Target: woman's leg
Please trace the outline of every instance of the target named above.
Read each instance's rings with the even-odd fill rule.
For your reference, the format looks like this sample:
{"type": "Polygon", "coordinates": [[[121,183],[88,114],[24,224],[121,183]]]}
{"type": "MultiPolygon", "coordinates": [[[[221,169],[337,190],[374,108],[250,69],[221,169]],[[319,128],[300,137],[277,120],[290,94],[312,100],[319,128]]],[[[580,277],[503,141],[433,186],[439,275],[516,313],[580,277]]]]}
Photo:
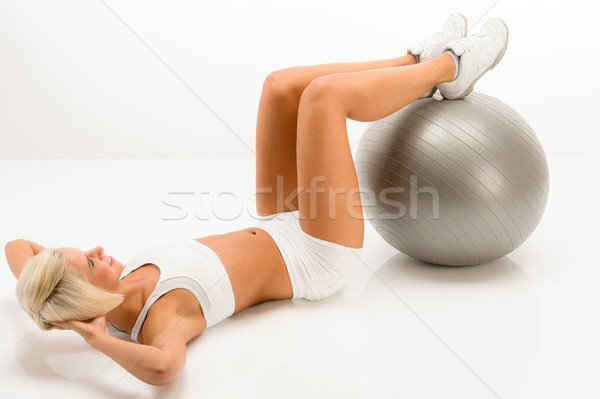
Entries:
{"type": "Polygon", "coordinates": [[[346,131],[346,118],[362,121],[374,121],[393,113],[416,99],[436,85],[451,80],[455,72],[454,61],[448,53],[420,64],[322,76],[312,81],[304,91],[300,101],[298,113],[297,148],[300,224],[305,232],[318,238],[358,249],[363,245],[364,223],[357,178],[346,131]]]}
{"type": "Polygon", "coordinates": [[[256,163],[257,213],[262,216],[298,209],[297,186],[296,137],[298,110],[301,94],[311,81],[319,77],[330,74],[352,72],[416,64],[416,58],[408,54],[401,57],[376,61],[337,63],[287,68],[273,72],[266,78],[260,100],[257,121],[256,146],[257,157],[256,163]]]}

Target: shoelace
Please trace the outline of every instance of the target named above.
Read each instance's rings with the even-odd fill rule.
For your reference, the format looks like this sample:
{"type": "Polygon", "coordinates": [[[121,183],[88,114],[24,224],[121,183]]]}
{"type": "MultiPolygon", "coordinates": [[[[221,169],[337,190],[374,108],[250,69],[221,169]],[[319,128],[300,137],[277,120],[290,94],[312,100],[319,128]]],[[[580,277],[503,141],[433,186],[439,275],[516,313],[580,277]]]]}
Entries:
{"type": "Polygon", "coordinates": [[[441,42],[446,40],[446,38],[443,32],[437,32],[429,37],[426,41],[427,42],[432,42],[438,44],[441,42]]]}
{"type": "Polygon", "coordinates": [[[437,32],[429,37],[425,40],[423,42],[423,53],[428,53],[432,51],[432,47],[434,47],[439,46],[445,42],[446,42],[446,38],[443,32],[437,32]]]}
{"type": "Polygon", "coordinates": [[[484,32],[483,34],[479,33],[475,33],[461,39],[461,43],[467,50],[471,50],[479,45],[483,39],[483,37],[487,35],[484,32]]]}

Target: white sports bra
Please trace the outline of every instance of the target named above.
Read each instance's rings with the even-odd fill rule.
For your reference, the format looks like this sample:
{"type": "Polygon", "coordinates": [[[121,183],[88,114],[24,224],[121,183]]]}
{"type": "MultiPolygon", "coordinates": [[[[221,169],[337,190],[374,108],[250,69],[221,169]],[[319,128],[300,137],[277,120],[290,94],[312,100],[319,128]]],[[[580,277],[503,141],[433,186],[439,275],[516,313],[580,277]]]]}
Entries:
{"type": "MultiPolygon", "coordinates": [[[[208,327],[213,325],[233,314],[235,307],[235,302],[233,290],[225,268],[215,252],[203,244],[193,239],[187,239],[168,242],[146,248],[128,261],[121,275],[121,279],[138,268],[149,263],[156,265],[160,270],[160,276],[156,286],[146,302],[132,329],[131,338],[136,341],[149,309],[156,300],[169,291],[180,288],[190,291],[197,299],[201,307],[208,327]]],[[[110,323],[116,329],[120,331],[124,330],[110,323]]]]}

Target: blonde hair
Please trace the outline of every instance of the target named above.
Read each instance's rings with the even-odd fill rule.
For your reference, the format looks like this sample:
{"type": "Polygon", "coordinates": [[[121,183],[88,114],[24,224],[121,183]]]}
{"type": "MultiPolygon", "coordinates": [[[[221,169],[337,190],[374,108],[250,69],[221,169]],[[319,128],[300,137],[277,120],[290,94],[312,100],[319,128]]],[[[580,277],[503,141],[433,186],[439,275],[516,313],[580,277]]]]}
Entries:
{"type": "Polygon", "coordinates": [[[55,327],[48,321],[88,320],[107,313],[123,302],[124,295],[114,293],[92,285],[74,268],[69,265],[65,256],[60,250],[53,248],[46,248],[28,260],[18,280],[16,288],[16,295],[19,303],[41,330],[51,330],[55,327]]]}

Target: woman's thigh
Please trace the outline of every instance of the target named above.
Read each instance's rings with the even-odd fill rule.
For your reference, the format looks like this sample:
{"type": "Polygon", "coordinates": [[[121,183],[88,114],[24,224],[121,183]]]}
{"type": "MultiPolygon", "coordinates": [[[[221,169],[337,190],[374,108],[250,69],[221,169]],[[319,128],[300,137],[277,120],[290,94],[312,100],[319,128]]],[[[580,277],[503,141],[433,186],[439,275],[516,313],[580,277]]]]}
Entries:
{"type": "Polygon", "coordinates": [[[297,140],[298,200],[301,228],[307,233],[317,238],[353,248],[362,248],[364,233],[364,222],[357,176],[346,129],[347,106],[344,97],[344,75],[328,75],[313,80],[304,91],[299,104],[297,140]]]}
{"type": "Polygon", "coordinates": [[[256,203],[258,215],[265,216],[298,208],[296,192],[297,186],[296,151],[296,132],[298,105],[301,93],[296,88],[296,77],[286,70],[280,70],[272,73],[266,78],[260,100],[257,118],[256,143],[256,203]]]}

